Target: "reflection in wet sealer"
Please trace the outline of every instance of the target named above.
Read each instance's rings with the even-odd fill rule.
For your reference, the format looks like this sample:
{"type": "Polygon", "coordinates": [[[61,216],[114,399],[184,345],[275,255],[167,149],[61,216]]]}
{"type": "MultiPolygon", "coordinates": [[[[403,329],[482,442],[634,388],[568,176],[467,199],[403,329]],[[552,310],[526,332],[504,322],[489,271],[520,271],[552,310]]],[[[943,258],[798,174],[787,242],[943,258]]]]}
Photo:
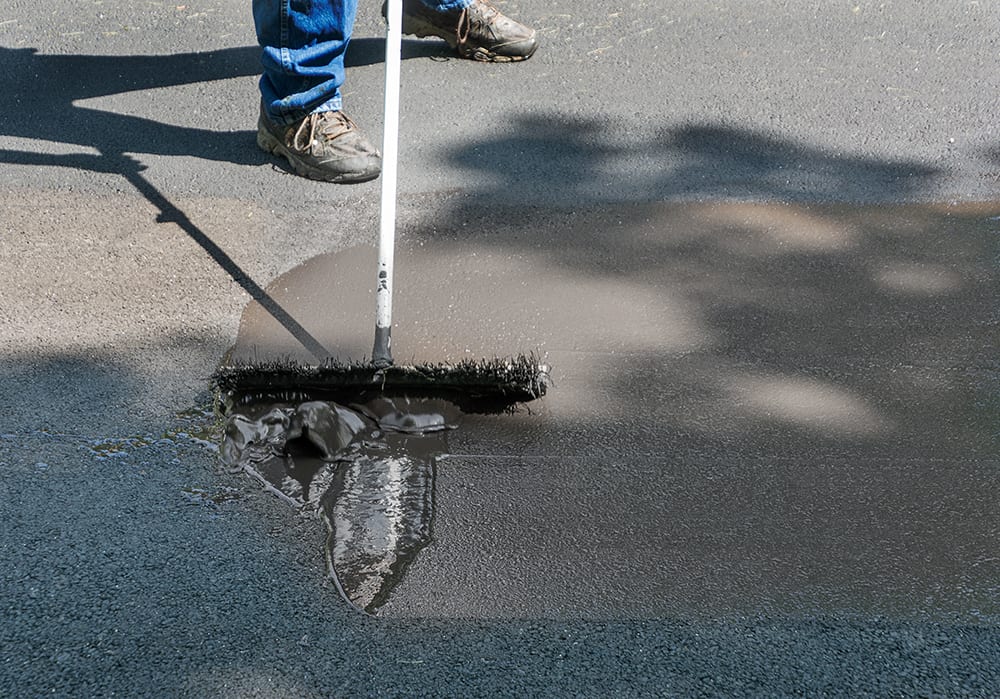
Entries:
{"type": "Polygon", "coordinates": [[[279,497],[303,509],[318,512],[328,527],[326,554],[329,571],[342,595],[356,607],[372,614],[384,602],[410,562],[430,540],[436,458],[447,451],[445,435],[458,424],[459,410],[446,401],[380,397],[362,405],[343,406],[322,401],[251,406],[229,415],[222,444],[223,458],[232,469],[246,471],[279,497]]]}

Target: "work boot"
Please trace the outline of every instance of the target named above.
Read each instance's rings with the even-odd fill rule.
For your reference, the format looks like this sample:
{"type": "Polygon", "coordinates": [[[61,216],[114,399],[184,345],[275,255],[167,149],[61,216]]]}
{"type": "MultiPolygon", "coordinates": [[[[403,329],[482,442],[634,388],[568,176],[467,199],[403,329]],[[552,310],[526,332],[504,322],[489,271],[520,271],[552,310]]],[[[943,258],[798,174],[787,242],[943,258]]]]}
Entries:
{"type": "MultiPolygon", "coordinates": [[[[536,31],[503,15],[486,0],[476,0],[467,8],[440,12],[433,10],[419,0],[403,0],[403,15],[402,32],[420,37],[434,36],[444,39],[464,58],[489,62],[505,62],[525,60],[531,56],[537,48],[536,31]]],[[[383,7],[383,17],[387,9],[387,2],[383,7]]]]}
{"type": "Polygon", "coordinates": [[[314,113],[288,126],[277,124],[268,117],[262,104],[258,124],[257,143],[262,150],[286,158],[296,173],[312,179],[338,183],[357,183],[374,179],[380,174],[381,162],[380,154],[362,134],[353,121],[340,111],[327,111],[314,113]]]}

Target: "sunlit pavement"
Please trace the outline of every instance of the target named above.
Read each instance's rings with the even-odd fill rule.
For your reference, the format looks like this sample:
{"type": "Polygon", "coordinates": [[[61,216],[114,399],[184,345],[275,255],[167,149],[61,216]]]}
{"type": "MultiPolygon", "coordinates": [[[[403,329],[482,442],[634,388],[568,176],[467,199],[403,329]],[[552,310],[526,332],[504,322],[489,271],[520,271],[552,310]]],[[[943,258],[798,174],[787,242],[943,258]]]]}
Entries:
{"type": "MultiPolygon", "coordinates": [[[[1000,693],[998,613],[997,268],[1000,221],[994,32],[998,9],[952,1],[918,11],[877,3],[824,8],[745,4],[506,2],[502,7],[539,27],[543,48],[522,66],[486,66],[448,59],[438,44],[408,43],[404,65],[397,357],[428,359],[535,351],[554,367],[550,395],[512,415],[467,417],[436,467],[433,536],[374,620],[351,610],[324,579],[323,527],[219,464],[207,429],[208,377],[228,350],[259,358],[311,354],[273,311],[276,304],[331,353],[367,351],[371,276],[363,262],[377,226],[378,183],[338,188],[292,177],[254,147],[256,55],[248,8],[239,2],[68,4],[52,1],[0,11],[0,45],[8,107],[0,118],[0,245],[2,537],[0,695],[15,696],[716,695],[858,694],[988,696],[1000,693]]],[[[380,121],[381,33],[375,5],[362,7],[346,93],[349,113],[375,134],[380,121]]]]}

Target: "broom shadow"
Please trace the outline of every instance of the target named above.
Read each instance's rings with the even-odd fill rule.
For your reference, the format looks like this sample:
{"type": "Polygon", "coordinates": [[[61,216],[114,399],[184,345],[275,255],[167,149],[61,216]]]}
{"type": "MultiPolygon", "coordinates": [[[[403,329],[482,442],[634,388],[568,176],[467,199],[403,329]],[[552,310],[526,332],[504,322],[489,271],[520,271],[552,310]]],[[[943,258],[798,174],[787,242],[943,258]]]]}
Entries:
{"type": "Polygon", "coordinates": [[[120,172],[148,201],[160,210],[156,223],[175,223],[193,240],[238,284],[318,360],[322,361],[330,356],[330,352],[304,327],[256,282],[217,244],[147,179],[141,173],[145,169],[142,163],[123,155],[123,166],[120,172]]]}
{"type": "Polygon", "coordinates": [[[78,154],[74,155],[51,155],[5,149],[0,149],[0,162],[37,166],[68,167],[120,175],[127,181],[148,201],[159,210],[156,223],[174,223],[203,249],[208,256],[318,360],[322,361],[330,356],[329,351],[300,323],[272,297],[224,250],[191,220],[189,216],[173,203],[152,183],[142,173],[146,168],[142,163],[126,155],[115,156],[78,154]]]}

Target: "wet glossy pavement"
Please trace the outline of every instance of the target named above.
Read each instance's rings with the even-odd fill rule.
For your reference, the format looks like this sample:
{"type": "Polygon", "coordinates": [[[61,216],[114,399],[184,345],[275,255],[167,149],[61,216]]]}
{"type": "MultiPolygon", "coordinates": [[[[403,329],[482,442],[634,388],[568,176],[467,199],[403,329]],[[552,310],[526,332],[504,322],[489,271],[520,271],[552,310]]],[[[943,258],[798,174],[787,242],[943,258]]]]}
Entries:
{"type": "MultiPolygon", "coordinates": [[[[434,536],[381,613],[398,616],[500,618],[680,618],[737,615],[861,614],[963,623],[995,623],[1000,613],[999,502],[994,481],[998,462],[997,252],[1000,209],[986,206],[811,206],[720,203],[622,206],[516,220],[487,235],[436,227],[408,229],[398,259],[395,353],[417,363],[535,352],[553,367],[554,386],[547,397],[510,416],[468,416],[450,441],[437,473],[434,536]]],[[[371,351],[370,302],[375,252],[353,249],[313,259],[277,279],[266,291],[337,359],[360,359],[371,351]]],[[[260,306],[250,306],[244,316],[234,356],[311,359],[300,341],[260,306]]]]}

